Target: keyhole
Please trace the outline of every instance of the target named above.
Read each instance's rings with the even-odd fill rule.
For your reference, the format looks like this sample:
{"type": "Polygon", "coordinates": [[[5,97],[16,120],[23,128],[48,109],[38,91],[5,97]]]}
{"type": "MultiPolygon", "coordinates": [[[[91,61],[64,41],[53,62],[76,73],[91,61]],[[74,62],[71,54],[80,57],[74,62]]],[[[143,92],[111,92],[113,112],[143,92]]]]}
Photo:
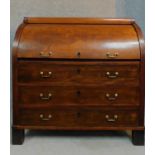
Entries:
{"type": "Polygon", "coordinates": [[[80,96],[81,93],[78,89],[77,94],[77,96],[80,96]]]}
{"type": "Polygon", "coordinates": [[[80,112],[78,112],[77,115],[78,119],[81,115],[80,112]]]}
{"type": "Polygon", "coordinates": [[[79,69],[77,69],[77,73],[80,74],[81,70],[79,69]]]}
{"type": "Polygon", "coordinates": [[[77,56],[80,57],[80,52],[77,52],[77,56]]]}

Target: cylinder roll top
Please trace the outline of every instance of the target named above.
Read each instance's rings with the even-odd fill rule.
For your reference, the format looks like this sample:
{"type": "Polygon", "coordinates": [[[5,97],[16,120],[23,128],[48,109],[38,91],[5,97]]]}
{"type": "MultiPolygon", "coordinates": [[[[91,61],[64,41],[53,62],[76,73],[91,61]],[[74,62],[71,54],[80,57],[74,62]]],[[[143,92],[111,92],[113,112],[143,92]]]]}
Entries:
{"type": "Polygon", "coordinates": [[[23,22],[22,27],[20,30],[20,36],[17,41],[18,43],[17,50],[17,58],[41,58],[64,59],[140,59],[140,49],[138,36],[136,30],[134,26],[134,21],[128,19],[124,20],[118,19],[100,19],[85,18],[81,19],[77,18],[67,18],[62,20],[61,18],[26,18],[23,22]]]}

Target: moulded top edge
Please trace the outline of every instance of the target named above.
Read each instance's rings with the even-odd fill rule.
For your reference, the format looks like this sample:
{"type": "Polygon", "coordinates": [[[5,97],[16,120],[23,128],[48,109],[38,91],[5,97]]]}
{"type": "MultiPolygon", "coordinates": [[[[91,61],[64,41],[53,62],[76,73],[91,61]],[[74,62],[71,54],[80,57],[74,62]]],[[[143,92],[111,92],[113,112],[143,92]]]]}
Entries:
{"type": "Polygon", "coordinates": [[[132,24],[136,21],[133,19],[113,18],[83,18],[75,17],[77,18],[59,17],[25,17],[23,22],[27,24],[132,24]]]}

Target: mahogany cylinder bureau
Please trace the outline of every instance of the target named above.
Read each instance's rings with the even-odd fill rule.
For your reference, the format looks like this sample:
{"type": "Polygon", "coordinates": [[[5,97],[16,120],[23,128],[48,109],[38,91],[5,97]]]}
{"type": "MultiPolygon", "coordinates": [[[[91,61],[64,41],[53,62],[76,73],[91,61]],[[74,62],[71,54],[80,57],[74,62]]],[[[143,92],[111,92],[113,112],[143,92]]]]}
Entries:
{"type": "Polygon", "coordinates": [[[22,144],[24,140],[24,129],[34,130],[73,130],[79,131],[127,130],[132,131],[132,140],[133,144],[138,145],[144,144],[144,71],[144,41],[142,33],[139,27],[133,19],[113,19],[91,18],[24,18],[23,22],[19,27],[16,33],[13,48],[13,116],[12,139],[13,144],[22,144]]]}

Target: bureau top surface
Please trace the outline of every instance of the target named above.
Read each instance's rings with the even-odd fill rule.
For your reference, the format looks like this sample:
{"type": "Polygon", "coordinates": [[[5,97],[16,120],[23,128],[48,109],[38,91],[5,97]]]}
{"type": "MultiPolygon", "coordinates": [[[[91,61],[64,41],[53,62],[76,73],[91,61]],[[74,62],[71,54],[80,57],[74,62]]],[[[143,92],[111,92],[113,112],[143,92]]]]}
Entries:
{"type": "Polygon", "coordinates": [[[18,54],[15,55],[20,58],[49,58],[56,59],[54,58],[69,59],[116,59],[140,59],[141,52],[140,45],[140,40],[142,41],[143,39],[139,37],[139,33],[140,29],[138,29],[136,24],[134,20],[130,19],[114,19],[92,18],[24,18],[23,22],[18,29],[16,33],[14,44],[13,52],[18,54]]]}
{"type": "Polygon", "coordinates": [[[31,24],[33,23],[37,24],[41,23],[48,24],[56,24],[54,23],[61,24],[89,24],[87,25],[96,24],[131,24],[135,22],[135,20],[133,19],[120,19],[114,18],[116,19],[112,18],[114,19],[106,18],[77,18],[79,17],[75,18],[64,18],[66,17],[61,18],[61,17],[58,18],[54,17],[56,18],[44,17],[37,17],[39,18],[33,17],[25,17],[23,21],[24,23],[28,23],[31,24]]]}

